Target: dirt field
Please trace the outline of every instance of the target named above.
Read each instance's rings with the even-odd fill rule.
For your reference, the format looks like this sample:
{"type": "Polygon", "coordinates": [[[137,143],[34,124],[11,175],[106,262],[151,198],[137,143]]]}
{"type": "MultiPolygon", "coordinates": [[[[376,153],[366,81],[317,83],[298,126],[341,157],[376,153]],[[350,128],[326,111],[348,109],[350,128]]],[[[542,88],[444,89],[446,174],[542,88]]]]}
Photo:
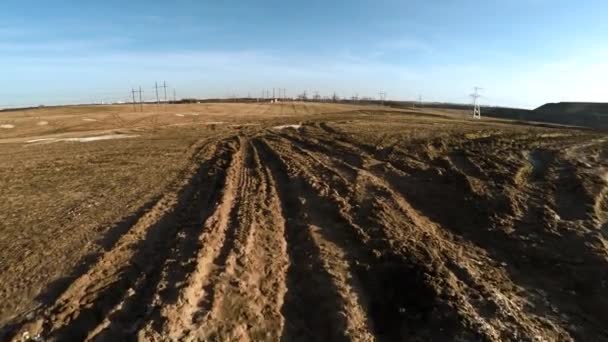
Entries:
{"type": "Polygon", "coordinates": [[[462,112],[447,110],[388,110],[382,107],[287,103],[283,104],[211,104],[147,107],[135,114],[129,106],[51,108],[0,113],[0,165],[0,341],[39,335],[46,341],[194,340],[231,341],[375,341],[426,340],[608,341],[608,136],[588,131],[487,119],[480,121],[467,120],[462,112]]]}

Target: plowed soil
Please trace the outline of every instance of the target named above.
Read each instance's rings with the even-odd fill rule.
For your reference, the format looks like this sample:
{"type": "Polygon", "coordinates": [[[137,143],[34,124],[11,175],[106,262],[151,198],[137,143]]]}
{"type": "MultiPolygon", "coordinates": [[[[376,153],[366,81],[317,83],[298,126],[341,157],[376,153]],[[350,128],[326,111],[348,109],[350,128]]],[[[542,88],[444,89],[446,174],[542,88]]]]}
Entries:
{"type": "MultiPolygon", "coordinates": [[[[168,184],[139,211],[133,211],[101,249],[86,255],[87,262],[69,271],[68,281],[45,296],[44,286],[31,301],[18,298],[30,292],[11,292],[5,281],[16,282],[29,268],[8,266],[28,262],[18,251],[2,252],[2,336],[7,340],[40,334],[45,341],[202,341],[478,341],[531,341],[608,341],[608,139],[602,134],[565,128],[540,127],[505,121],[463,119],[462,115],[360,108],[303,107],[299,113],[295,106],[287,118],[225,114],[241,123],[233,127],[221,125],[142,130],[142,139],[175,139],[181,131],[188,142],[182,165],[167,173],[168,184]],[[279,124],[296,124],[286,128],[274,128],[279,124]]],[[[91,142],[117,151],[124,142],[91,142]]],[[[148,160],[162,164],[163,155],[148,160]]],[[[68,225],[63,234],[77,227],[68,225]]],[[[24,143],[14,140],[5,146],[24,143]]]]}

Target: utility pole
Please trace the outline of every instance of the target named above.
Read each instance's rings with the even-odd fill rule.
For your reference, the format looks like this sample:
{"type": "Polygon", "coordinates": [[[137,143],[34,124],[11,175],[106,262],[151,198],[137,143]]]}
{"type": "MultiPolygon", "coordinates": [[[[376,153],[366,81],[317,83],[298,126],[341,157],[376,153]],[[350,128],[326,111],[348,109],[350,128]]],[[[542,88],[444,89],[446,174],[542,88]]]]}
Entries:
{"type": "Polygon", "coordinates": [[[164,95],[164,101],[166,104],[167,100],[167,88],[166,81],[163,81],[164,95]]]}
{"type": "Polygon", "coordinates": [[[472,97],[473,101],[473,118],[476,119],[481,119],[481,114],[480,105],[478,101],[478,100],[481,96],[478,92],[484,89],[479,87],[474,87],[474,93],[470,95],[472,97]]]}
{"type": "Polygon", "coordinates": [[[136,91],[132,88],[132,99],[134,112],[135,112],[137,108],[136,109],[135,94],[136,91]]]}
{"type": "Polygon", "coordinates": [[[173,102],[176,103],[176,91],[174,87],[173,92],[173,102]]]}
{"type": "Polygon", "coordinates": [[[158,88],[158,84],[159,83],[155,82],[155,89],[157,102],[157,106],[160,103],[159,98],[158,90],[159,86],[158,88]]]}
{"type": "Polygon", "coordinates": [[[418,107],[421,108],[422,108],[422,97],[423,96],[419,95],[417,101],[415,99],[412,103],[413,108],[415,111],[416,107],[416,102],[418,102],[418,107]]]}
{"type": "Polygon", "coordinates": [[[142,95],[142,90],[140,85],[139,90],[139,99],[140,107],[140,111],[143,112],[143,108],[142,95]]]}

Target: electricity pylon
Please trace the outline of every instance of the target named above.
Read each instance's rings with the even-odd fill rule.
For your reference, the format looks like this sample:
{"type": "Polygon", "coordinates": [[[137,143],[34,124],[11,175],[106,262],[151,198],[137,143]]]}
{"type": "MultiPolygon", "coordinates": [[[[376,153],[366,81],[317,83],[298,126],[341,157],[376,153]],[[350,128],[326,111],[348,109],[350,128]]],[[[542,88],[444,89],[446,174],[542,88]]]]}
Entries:
{"type": "Polygon", "coordinates": [[[386,98],[387,93],[383,91],[384,92],[380,92],[378,93],[381,103],[381,105],[384,106],[384,102],[386,98]]]}
{"type": "Polygon", "coordinates": [[[479,90],[483,90],[483,88],[478,87],[474,87],[474,93],[470,95],[473,99],[473,118],[476,119],[481,119],[481,112],[480,105],[478,99],[482,96],[479,94],[479,90]]]}

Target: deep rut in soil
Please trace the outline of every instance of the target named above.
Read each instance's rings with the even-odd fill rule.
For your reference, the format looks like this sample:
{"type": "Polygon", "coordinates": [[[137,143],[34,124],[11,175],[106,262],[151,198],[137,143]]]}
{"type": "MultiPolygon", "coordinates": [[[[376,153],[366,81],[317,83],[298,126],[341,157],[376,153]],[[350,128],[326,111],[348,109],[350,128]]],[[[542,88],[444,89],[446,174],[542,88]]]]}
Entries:
{"type": "MultiPolygon", "coordinates": [[[[331,178],[331,172],[338,172],[329,165],[320,163],[317,158],[301,159],[308,152],[288,150],[296,144],[282,144],[273,138],[270,145],[280,153],[274,156],[270,155],[266,160],[277,160],[277,174],[289,174],[290,178],[284,182],[291,185],[284,193],[299,193],[298,197],[291,200],[285,198],[284,203],[292,203],[307,214],[298,220],[309,225],[314,240],[315,232],[330,243],[345,264],[342,268],[327,269],[338,296],[337,303],[342,298],[342,310],[350,320],[360,317],[359,322],[347,322],[347,326],[361,326],[371,330],[346,328],[346,332],[352,331],[350,339],[364,340],[369,338],[369,331],[377,338],[391,340],[413,338],[447,338],[459,324],[458,314],[446,308],[429,282],[432,271],[425,266],[425,260],[414,257],[412,250],[403,254],[397,253],[389,235],[384,229],[398,228],[381,218],[378,226],[368,218],[371,212],[364,213],[348,206],[340,207],[347,199],[336,193],[333,197],[331,189],[346,189],[343,185],[333,182],[330,187],[325,182],[341,178],[336,174],[331,178]],[[340,280],[335,274],[349,280],[350,288],[340,284],[340,280]],[[354,304],[343,299],[350,297],[358,299],[354,304]],[[314,176],[324,174],[329,178],[322,180],[314,176]],[[416,331],[409,330],[410,326],[417,326],[416,331]],[[319,173],[324,167],[329,173],[319,173]],[[318,173],[312,174],[313,168],[318,173]]],[[[374,211],[378,209],[377,203],[371,204],[361,203],[361,207],[374,211]]],[[[331,265],[331,258],[320,249],[319,255],[331,265]]],[[[370,199],[383,194],[374,190],[365,196],[370,199]]],[[[302,298],[304,294],[299,294],[297,298],[302,298]]]]}
{"type": "Polygon", "coordinates": [[[179,191],[167,194],[149,211],[137,221],[125,235],[120,238],[112,249],[106,252],[90,270],[72,283],[68,289],[33,322],[27,322],[21,329],[40,333],[50,340],[83,340],[89,338],[110,338],[133,335],[138,329],[143,319],[154,311],[153,302],[161,282],[173,287],[188,270],[173,266],[186,262],[191,256],[192,249],[188,247],[187,239],[196,236],[202,227],[201,222],[208,213],[207,207],[214,202],[222,187],[225,165],[230,159],[235,144],[232,138],[215,143],[209,143],[200,153],[201,163],[183,183],[179,191]]]}

